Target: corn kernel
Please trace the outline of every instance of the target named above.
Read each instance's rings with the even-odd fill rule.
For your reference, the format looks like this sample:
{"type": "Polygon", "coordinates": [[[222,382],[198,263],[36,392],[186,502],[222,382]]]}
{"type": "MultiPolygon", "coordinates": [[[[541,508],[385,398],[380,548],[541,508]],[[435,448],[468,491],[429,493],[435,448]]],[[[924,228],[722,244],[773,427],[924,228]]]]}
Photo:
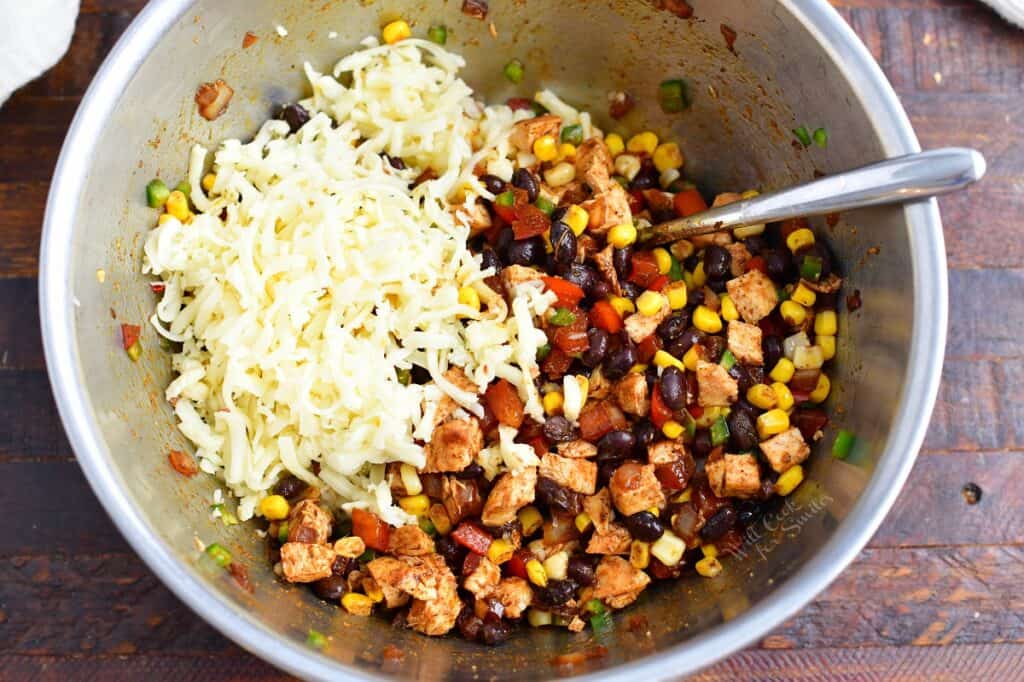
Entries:
{"type": "Polygon", "coordinates": [[[676,566],[680,561],[686,549],[686,545],[684,541],[669,530],[665,530],[661,537],[650,546],[650,554],[669,567],[676,566]]]}
{"type": "Polygon", "coordinates": [[[718,554],[717,547],[713,544],[702,544],[701,549],[704,557],[708,557],[717,558],[718,554]]]}
{"type": "Polygon", "coordinates": [[[776,493],[781,496],[788,496],[804,480],[804,473],[801,465],[795,465],[784,472],[777,480],[775,486],[776,493]]]}
{"type": "Polygon", "coordinates": [[[669,253],[666,249],[660,247],[652,250],[652,255],[654,256],[660,275],[668,274],[671,268],[672,263],[672,259],[669,253]]]}
{"type": "Polygon", "coordinates": [[[622,318],[627,314],[635,312],[636,310],[634,303],[629,298],[616,296],[611,296],[608,300],[611,305],[622,318]]]}
{"type": "Polygon", "coordinates": [[[378,583],[373,578],[367,577],[362,580],[361,582],[363,590],[367,597],[374,603],[379,603],[383,601],[384,597],[383,592],[378,583]]]}
{"type": "Polygon", "coordinates": [[[825,310],[817,313],[814,324],[814,328],[815,334],[825,336],[835,336],[837,333],[837,316],[835,311],[829,310],[825,310]]]}
{"type": "Polygon", "coordinates": [[[795,371],[795,367],[792,361],[787,358],[781,358],[769,374],[773,381],[785,384],[791,380],[795,371]]]}
{"type": "Polygon", "coordinates": [[[668,303],[665,296],[659,292],[647,290],[643,292],[637,299],[636,306],[639,313],[648,317],[653,317],[659,314],[664,306],[668,303]]]}
{"type": "Polygon", "coordinates": [[[632,223],[623,223],[610,229],[606,240],[616,248],[623,249],[635,243],[637,236],[637,231],[635,227],[632,223]]]}
{"type": "Polygon", "coordinates": [[[689,502],[692,497],[692,488],[688,487],[675,498],[674,502],[678,503],[682,503],[689,502]]]}
{"type": "Polygon", "coordinates": [[[629,181],[633,180],[639,172],[641,168],[641,161],[637,156],[630,154],[620,154],[614,161],[614,167],[615,173],[624,177],[629,181]]]}
{"type": "Polygon", "coordinates": [[[683,363],[686,369],[690,371],[696,371],[697,363],[702,357],[700,352],[698,349],[699,344],[693,344],[684,355],[683,359],[683,363]]]}
{"type": "Polygon", "coordinates": [[[663,143],[657,146],[653,153],[653,161],[655,166],[660,173],[670,170],[680,169],[684,162],[684,158],[677,144],[672,142],[668,143],[663,143]]]}
{"type": "Polygon", "coordinates": [[[691,256],[694,252],[695,248],[689,240],[682,239],[673,243],[669,248],[673,256],[675,256],[678,261],[682,262],[691,256]]]}
{"type": "Polygon", "coordinates": [[[657,350],[652,359],[653,364],[658,367],[663,368],[674,366],[681,370],[685,370],[685,366],[684,363],[666,351],[660,349],[657,350]]]}
{"type": "Polygon", "coordinates": [[[349,613],[354,615],[367,616],[372,612],[373,606],[373,601],[368,596],[353,592],[349,592],[342,597],[341,602],[343,608],[349,613]]]}
{"type": "Polygon", "coordinates": [[[441,535],[447,535],[452,529],[452,524],[445,507],[441,504],[433,504],[428,511],[427,516],[433,525],[436,531],[441,535]]]}
{"type": "Polygon", "coordinates": [[[787,236],[786,241],[787,246],[792,252],[796,252],[803,248],[813,245],[816,241],[813,232],[807,228],[801,228],[794,231],[787,236]]]}
{"type": "Polygon", "coordinates": [[[547,583],[547,574],[541,562],[536,559],[530,559],[526,565],[527,575],[530,582],[540,587],[546,587],[547,583]]]}
{"type": "Polygon", "coordinates": [[[694,269],[693,274],[693,284],[695,288],[703,287],[707,278],[705,273],[703,260],[701,260],[694,269]]]}
{"type": "Polygon", "coordinates": [[[176,190],[171,192],[165,205],[166,212],[184,224],[190,216],[190,212],[187,198],[184,193],[179,190],[176,190]]]}
{"type": "Polygon", "coordinates": [[[511,559],[515,550],[515,546],[507,540],[503,538],[498,538],[493,540],[487,552],[487,558],[492,562],[499,565],[508,561],[511,559]]]}
{"type": "Polygon", "coordinates": [[[715,557],[704,557],[695,564],[695,568],[698,574],[706,578],[711,578],[715,577],[721,573],[723,568],[719,560],[715,557]]]}
{"type": "Polygon", "coordinates": [[[809,395],[809,401],[816,403],[821,403],[825,401],[830,393],[831,383],[827,375],[823,372],[819,374],[819,377],[815,388],[809,395]]]}
{"type": "Polygon", "coordinates": [[[545,394],[542,400],[544,411],[549,416],[553,416],[561,414],[564,402],[564,398],[561,392],[556,391],[552,391],[545,394]]]}
{"type": "Polygon", "coordinates": [[[386,44],[392,45],[411,36],[411,30],[407,22],[403,20],[397,20],[391,22],[385,26],[382,32],[382,36],[386,44]]]}
{"type": "Polygon", "coordinates": [[[575,165],[569,162],[563,161],[544,172],[544,179],[547,184],[554,188],[560,187],[572,182],[575,178],[575,165]]]}
{"type": "Polygon", "coordinates": [[[757,428],[760,439],[765,440],[773,436],[788,430],[790,425],[789,415],[783,410],[776,408],[762,414],[757,418],[757,428]]]}
{"type": "Polygon", "coordinates": [[[671,310],[679,310],[686,307],[688,300],[688,291],[684,281],[676,281],[667,285],[663,292],[667,297],[669,304],[671,310]]]}
{"type": "Polygon", "coordinates": [[[722,295],[719,300],[720,304],[720,313],[724,320],[729,321],[735,321],[739,320],[739,314],[734,302],[732,300],[728,295],[722,295]]]}
{"type": "Polygon", "coordinates": [[[808,308],[814,305],[816,298],[816,293],[801,282],[790,295],[790,300],[795,301],[801,305],[808,308]]]}
{"type": "Polygon", "coordinates": [[[748,389],[746,396],[748,402],[761,409],[768,410],[775,408],[778,404],[778,399],[772,387],[764,384],[755,384],[748,389]]]}
{"type": "Polygon", "coordinates": [[[479,312],[481,304],[479,295],[473,287],[469,286],[464,286],[459,288],[458,293],[458,300],[460,304],[465,305],[479,312]]]}
{"type": "Polygon", "coordinates": [[[815,338],[815,345],[822,349],[823,357],[825,361],[833,359],[836,353],[836,337],[833,335],[817,335],[815,338]]]}
{"type": "Polygon", "coordinates": [[[766,225],[762,223],[760,224],[756,224],[735,228],[733,231],[733,236],[737,239],[743,240],[753,236],[755,236],[763,234],[765,230],[766,225]]]}
{"type": "Polygon", "coordinates": [[[411,495],[403,497],[399,499],[399,505],[403,510],[412,515],[417,516],[426,514],[430,508],[430,500],[428,496],[422,493],[417,495],[411,495]]]}
{"type": "Polygon", "coordinates": [[[638,540],[633,540],[630,547],[630,551],[629,560],[631,565],[638,570],[644,570],[649,566],[650,560],[650,543],[638,540]]]}
{"type": "Polygon", "coordinates": [[[575,156],[577,151],[576,146],[570,143],[561,143],[558,147],[558,151],[557,160],[573,159],[575,156]]]}
{"type": "Polygon", "coordinates": [[[638,374],[642,374],[646,372],[648,365],[641,363],[637,363],[630,368],[629,373],[638,374]]]}
{"type": "Polygon", "coordinates": [[[260,511],[265,518],[272,521],[286,519],[290,510],[290,506],[286,498],[280,495],[270,495],[261,500],[259,505],[260,511]]]}
{"type": "Polygon", "coordinates": [[[536,608],[530,608],[527,613],[527,618],[531,627],[544,627],[552,624],[552,614],[547,611],[543,611],[536,608]]]}
{"type": "Polygon", "coordinates": [[[533,534],[543,526],[543,519],[537,507],[530,505],[520,510],[517,514],[518,519],[522,527],[522,531],[523,537],[528,537],[533,534]]]}
{"type": "Polygon", "coordinates": [[[785,300],[780,304],[779,309],[780,315],[786,323],[793,327],[798,327],[806,320],[807,310],[802,305],[792,300],[785,300]]]}
{"type": "Polygon", "coordinates": [[[635,135],[628,140],[626,144],[626,149],[631,152],[636,153],[645,153],[652,156],[658,146],[658,138],[656,134],[650,131],[645,131],[635,135]]]}
{"type": "Polygon", "coordinates": [[[625,145],[622,137],[616,133],[611,133],[605,137],[605,144],[608,148],[610,155],[613,159],[622,153],[625,149],[625,145]]]}
{"type": "Polygon", "coordinates": [[[558,149],[558,143],[553,135],[545,135],[540,137],[533,143],[532,150],[537,159],[542,162],[551,161],[557,157],[558,149]]]}
{"type": "Polygon", "coordinates": [[[400,477],[404,488],[407,495],[419,495],[422,491],[422,483],[415,467],[409,464],[402,464],[400,467],[400,477]]]}
{"type": "Polygon", "coordinates": [[[555,580],[564,580],[567,576],[569,557],[569,552],[564,550],[555,553],[545,559],[543,563],[543,567],[547,578],[555,580]]]}
{"type": "Polygon", "coordinates": [[[208,173],[202,178],[201,185],[204,191],[209,192],[211,191],[215,183],[216,179],[216,175],[212,173],[208,173]]]}
{"type": "Polygon", "coordinates": [[[575,526],[580,533],[584,533],[592,524],[592,520],[590,516],[584,512],[577,514],[574,520],[575,526]]]}
{"type": "Polygon", "coordinates": [[[795,400],[791,391],[786,384],[779,382],[775,382],[770,386],[777,400],[776,408],[787,411],[795,405],[795,400]]]}
{"type": "Polygon", "coordinates": [[[701,331],[712,334],[720,332],[723,326],[722,321],[718,313],[703,305],[699,305],[694,311],[693,316],[693,325],[701,331]]]}
{"type": "Polygon", "coordinates": [[[820,369],[824,363],[824,353],[821,348],[814,346],[802,346],[796,348],[794,352],[793,361],[794,367],[799,370],[808,369],[820,369]]]}
{"type": "Polygon", "coordinates": [[[679,438],[685,430],[682,424],[674,420],[667,420],[662,427],[662,431],[665,437],[673,440],[679,438]]]}
{"type": "Polygon", "coordinates": [[[563,220],[577,237],[581,235],[585,230],[589,222],[589,215],[587,211],[580,206],[574,204],[569,207],[563,220]]]}

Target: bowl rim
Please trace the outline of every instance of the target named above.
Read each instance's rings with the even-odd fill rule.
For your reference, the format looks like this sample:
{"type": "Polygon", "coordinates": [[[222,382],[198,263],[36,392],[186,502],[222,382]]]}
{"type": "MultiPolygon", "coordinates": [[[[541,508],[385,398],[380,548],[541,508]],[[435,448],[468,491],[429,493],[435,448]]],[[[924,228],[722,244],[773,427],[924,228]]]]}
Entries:
{"type": "MultiPolygon", "coordinates": [[[[96,140],[127,85],[153,47],[192,4],[192,0],[151,0],[125,31],[103,63],[84,96],[66,136],[49,191],[41,241],[39,268],[39,308],[47,369],[59,414],[77,459],[98,499],[129,544],[174,594],[221,633],[255,655],[292,674],[309,679],[377,679],[375,675],[345,665],[275,633],[240,606],[219,595],[182,566],[169,547],[139,515],[121,485],[90,402],[79,367],[75,329],[75,302],[71,278],[71,232],[96,140]]],[[[818,596],[857,555],[878,528],[905,483],[924,438],[939,388],[947,330],[947,276],[943,232],[935,199],[904,206],[910,242],[915,299],[908,369],[892,431],[864,492],[828,542],[805,565],[750,610],[691,639],[632,662],[581,677],[608,680],[675,677],[702,669],[753,643],[818,596]]],[[[808,30],[853,88],[888,157],[920,151],[917,138],[893,89],[870,53],[839,13],[824,0],[778,0],[808,30]]]]}

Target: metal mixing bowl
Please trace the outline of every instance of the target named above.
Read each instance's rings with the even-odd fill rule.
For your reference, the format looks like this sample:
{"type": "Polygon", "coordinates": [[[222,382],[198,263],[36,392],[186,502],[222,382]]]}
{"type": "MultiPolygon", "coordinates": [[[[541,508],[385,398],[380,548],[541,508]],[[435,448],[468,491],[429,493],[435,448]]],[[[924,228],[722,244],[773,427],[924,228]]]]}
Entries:
{"type": "MultiPolygon", "coordinates": [[[[726,0],[698,4],[699,16],[689,22],[640,0],[491,1],[496,38],[486,24],[459,14],[460,1],[357,1],[153,0],[126,31],[92,84],[68,134],[50,192],[40,264],[41,315],[49,371],[64,426],[96,494],[135,550],[180,598],[235,642],[287,670],[308,678],[364,677],[387,673],[425,678],[540,678],[556,673],[548,661],[556,653],[593,647],[591,634],[527,628],[502,647],[487,649],[452,636],[435,640],[391,627],[385,619],[353,617],[316,599],[307,588],[279,584],[265,563],[263,544],[249,524],[228,528],[209,517],[213,478],[182,479],[167,465],[167,450],[187,447],[162,396],[171,364],[150,329],[143,332],[143,360],[134,365],[119,347],[118,321],[144,323],[155,301],[139,271],[142,238],[157,217],[142,201],[148,179],[182,177],[191,143],[250,135],[277,105],[304,94],[303,59],[325,69],[383,21],[403,15],[419,34],[439,20],[450,26],[450,46],[467,56],[466,80],[492,102],[514,94],[500,68],[513,55],[526,63],[527,80],[514,92],[530,94],[538,85],[552,85],[570,101],[604,116],[607,92],[624,89],[638,95],[639,108],[615,127],[631,133],[648,126],[683,143],[689,173],[707,192],[776,187],[919,149],[909,122],[879,68],[839,15],[822,0],[726,0]],[[194,537],[223,543],[248,565],[256,590],[250,597],[223,575],[205,573],[198,564],[194,537]],[[197,83],[222,77],[236,89],[229,113],[212,124],[198,117],[192,99],[197,83]],[[659,80],[679,76],[689,79],[694,106],[680,116],[662,115],[654,97],[659,80]],[[789,131],[801,125],[828,127],[829,148],[797,148],[789,131]],[[406,651],[404,662],[382,670],[379,650],[389,641],[406,651]],[[303,644],[310,627],[330,635],[322,653],[303,644]],[[725,47],[720,24],[736,30],[735,54],[725,47]],[[244,51],[241,38],[250,30],[260,38],[244,51]]],[[[946,275],[942,232],[935,202],[852,212],[832,228],[820,227],[843,266],[848,292],[860,289],[865,308],[854,316],[843,315],[830,407],[843,410],[835,422],[858,433],[860,444],[847,462],[829,457],[832,426],[808,465],[808,482],[762,524],[744,559],[728,559],[723,575],[711,581],[695,577],[650,588],[602,641],[609,653],[574,670],[613,678],[666,677],[693,671],[755,641],[822,591],[855,556],[880,523],[904,482],[924,435],[939,381],[946,329],[946,275]],[[626,624],[632,615],[645,616],[647,627],[631,633],[626,624]]]]}

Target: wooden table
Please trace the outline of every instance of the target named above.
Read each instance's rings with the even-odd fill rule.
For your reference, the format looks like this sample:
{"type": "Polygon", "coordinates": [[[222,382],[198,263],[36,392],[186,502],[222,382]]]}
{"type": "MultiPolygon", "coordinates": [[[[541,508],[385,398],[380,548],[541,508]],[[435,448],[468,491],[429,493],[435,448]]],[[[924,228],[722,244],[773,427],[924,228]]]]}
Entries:
{"type": "MultiPolygon", "coordinates": [[[[836,0],[836,5],[869,47],[902,98],[924,147],[963,145],[982,149],[990,165],[982,185],[941,201],[950,266],[950,331],[942,389],[923,451],[893,512],[860,557],[821,597],[758,644],[701,674],[700,679],[760,679],[805,676],[998,679],[1019,677],[1024,669],[1024,450],[1024,344],[1019,339],[1024,318],[1024,34],[970,0],[836,0]],[[985,491],[980,504],[966,506],[960,490],[970,480],[985,491]]],[[[17,94],[0,111],[0,475],[0,507],[8,520],[0,541],[0,678],[273,678],[281,674],[220,636],[172,596],[135,556],[103,512],[81,474],[57,416],[46,377],[39,339],[36,287],[38,241],[48,184],[64,134],[83,92],[108,50],[142,4],[142,0],[84,0],[70,52],[52,71],[17,94]]]]}

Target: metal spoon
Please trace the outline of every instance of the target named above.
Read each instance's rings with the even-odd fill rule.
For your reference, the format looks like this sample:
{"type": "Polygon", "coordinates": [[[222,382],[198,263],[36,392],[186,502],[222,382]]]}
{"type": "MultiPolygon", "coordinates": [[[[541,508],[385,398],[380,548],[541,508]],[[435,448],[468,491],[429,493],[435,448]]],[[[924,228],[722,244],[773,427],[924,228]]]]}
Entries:
{"type": "Polygon", "coordinates": [[[883,204],[908,202],[959,190],[981,179],[986,169],[985,159],[977,150],[952,147],[906,155],[826,177],[785,189],[760,195],[652,226],[640,234],[640,241],[652,244],[663,244],[690,237],[739,227],[800,217],[819,215],[883,204]]]}

